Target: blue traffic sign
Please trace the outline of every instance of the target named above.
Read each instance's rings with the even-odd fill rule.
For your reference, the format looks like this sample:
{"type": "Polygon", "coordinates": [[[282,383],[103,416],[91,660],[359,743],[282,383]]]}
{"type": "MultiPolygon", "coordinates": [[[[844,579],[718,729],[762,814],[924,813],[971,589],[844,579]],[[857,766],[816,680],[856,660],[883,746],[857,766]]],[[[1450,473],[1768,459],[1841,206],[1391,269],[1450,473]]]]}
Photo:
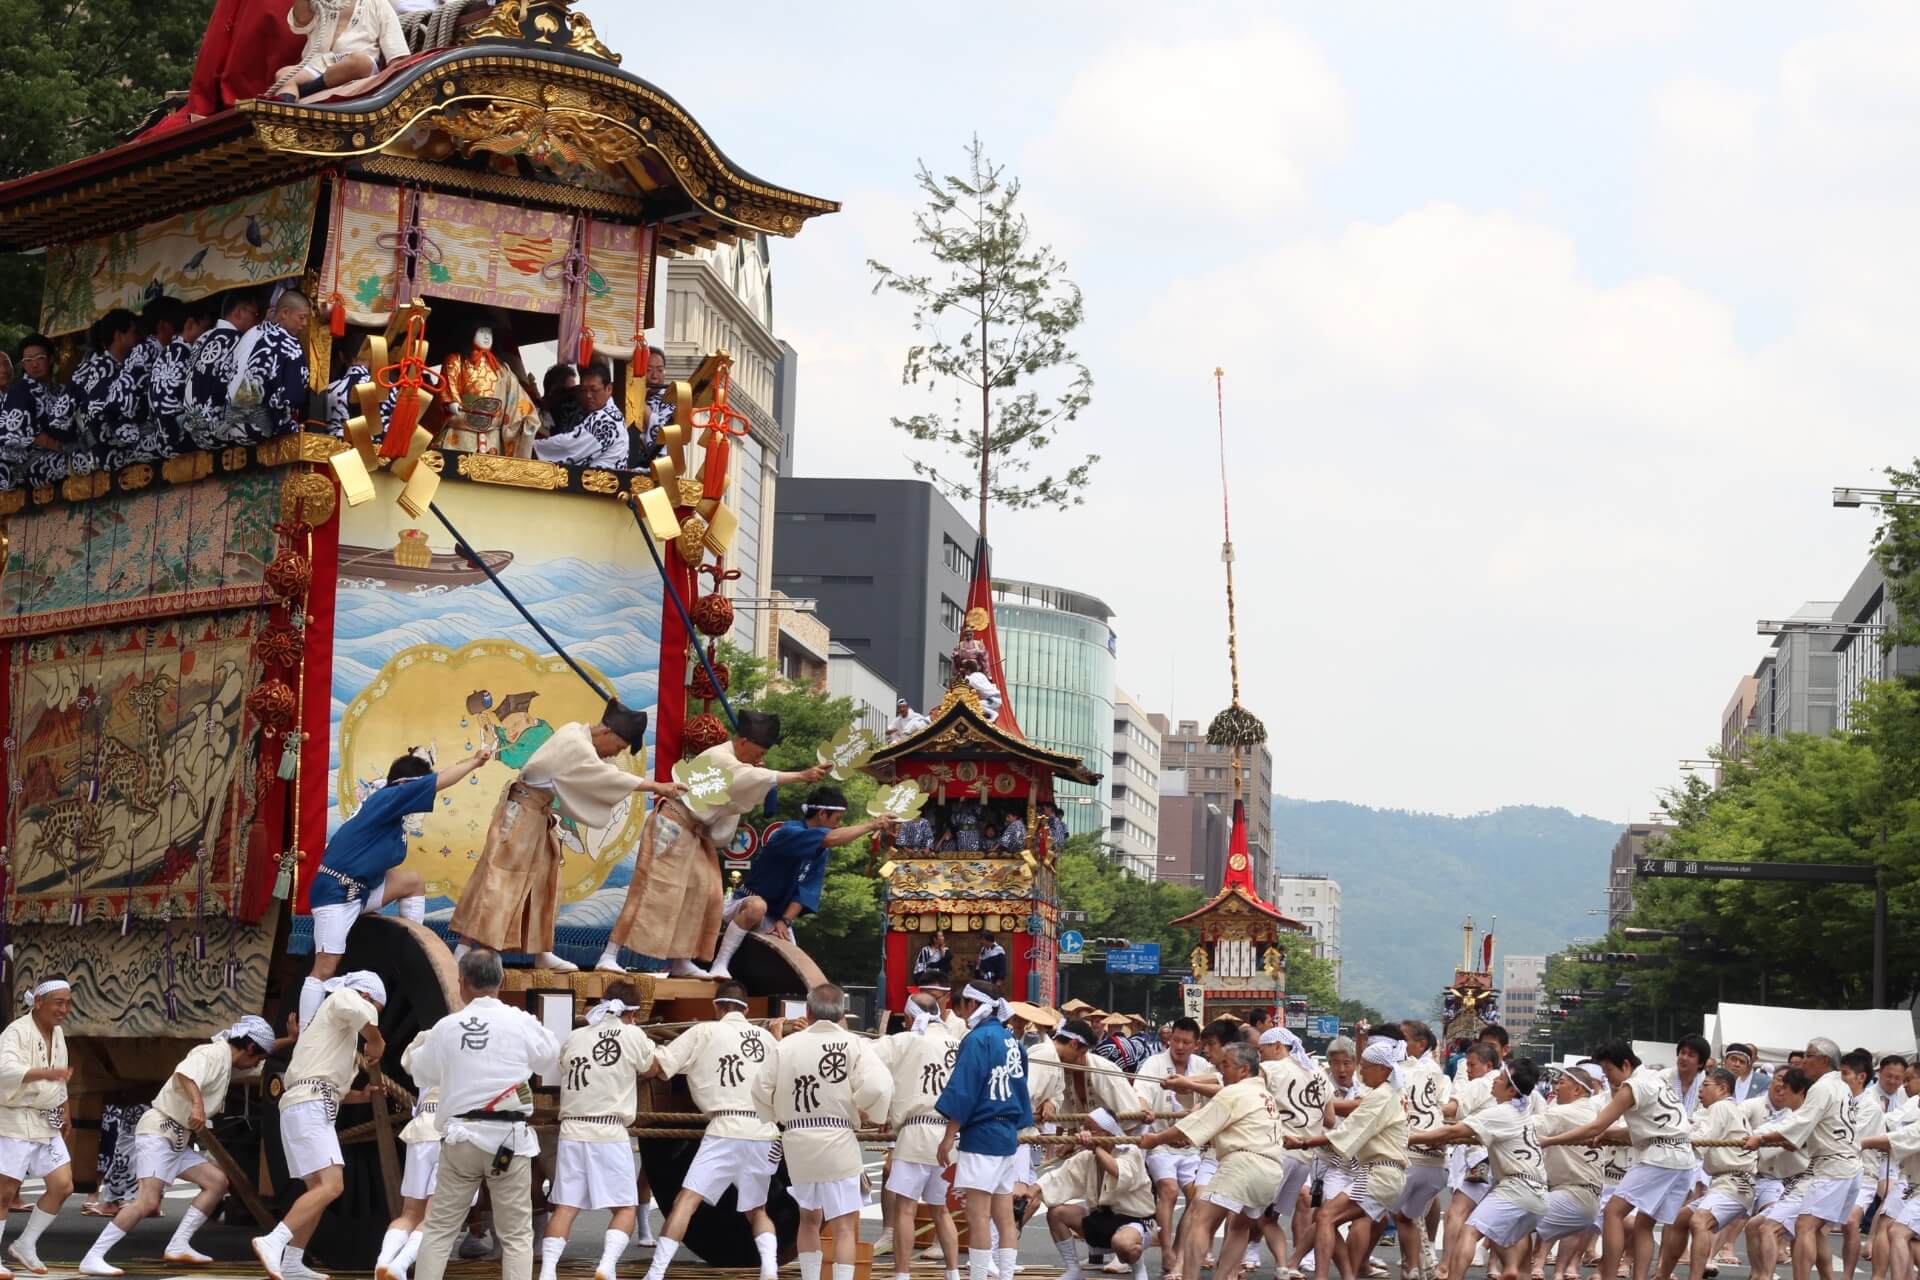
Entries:
{"type": "Polygon", "coordinates": [[[1110,974],[1158,974],[1160,970],[1160,949],[1158,943],[1142,943],[1123,948],[1112,948],[1106,954],[1106,969],[1110,974]]]}
{"type": "Polygon", "coordinates": [[[1309,1028],[1309,1033],[1318,1038],[1333,1039],[1340,1035],[1340,1019],[1336,1016],[1315,1016],[1310,1019],[1309,1028]]]}
{"type": "Polygon", "coordinates": [[[1066,931],[1059,936],[1058,950],[1064,954],[1077,954],[1083,952],[1085,944],[1083,935],[1077,931],[1066,931]]]}

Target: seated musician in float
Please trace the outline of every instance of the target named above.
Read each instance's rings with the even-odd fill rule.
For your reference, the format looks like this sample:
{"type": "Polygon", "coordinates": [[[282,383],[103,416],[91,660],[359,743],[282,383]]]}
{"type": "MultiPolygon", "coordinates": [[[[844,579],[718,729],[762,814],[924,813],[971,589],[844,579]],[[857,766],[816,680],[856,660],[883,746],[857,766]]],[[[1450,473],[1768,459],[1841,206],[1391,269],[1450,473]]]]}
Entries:
{"type": "Polygon", "coordinates": [[[722,908],[726,929],[709,972],[714,977],[731,978],[727,966],[750,931],[793,941],[793,925],[801,916],[817,912],[826,874],[829,850],[845,846],[895,824],[891,815],[884,815],[850,826],[841,826],[848,805],[844,793],[831,785],[816,788],[801,806],[801,819],[783,824],[772,833],[753,860],[744,879],[722,908]]]}
{"type": "Polygon", "coordinates": [[[989,656],[985,644],[970,634],[956,647],[953,657],[954,669],[960,681],[974,692],[980,703],[983,717],[990,723],[996,723],[1003,701],[1002,693],[987,674],[989,656]]]}
{"type": "Polygon", "coordinates": [[[144,367],[132,357],[140,342],[139,321],[129,310],[115,309],[95,323],[90,335],[90,351],[73,374],[71,384],[75,401],[87,424],[84,435],[72,442],[75,446],[69,457],[69,472],[76,474],[103,467],[109,470],[166,456],[166,442],[149,418],[144,367]]]}
{"type": "Polygon", "coordinates": [[[150,303],[142,314],[150,333],[136,355],[147,371],[149,408],[167,442],[170,454],[189,447],[182,438],[180,421],[185,405],[192,370],[193,344],[214,322],[205,307],[189,308],[173,298],[162,297],[150,303]]]}
{"type": "Polygon", "coordinates": [[[572,430],[534,442],[533,457],[543,461],[617,470],[626,468],[629,455],[629,435],[626,421],[613,395],[613,375],[606,365],[596,362],[582,368],[579,394],[586,414],[572,430]]]}
{"type": "Polygon", "coordinates": [[[443,365],[440,398],[449,413],[446,447],[457,450],[522,457],[531,456],[531,446],[540,425],[539,411],[507,366],[494,353],[495,335],[491,325],[477,326],[468,350],[449,355],[443,365]]]}
{"type": "Polygon", "coordinates": [[[77,407],[70,390],[54,378],[55,349],[52,340],[37,334],[26,338],[20,346],[15,377],[0,404],[0,488],[14,488],[24,483],[38,486],[56,483],[66,476],[65,444],[76,428],[77,407]]]}
{"type": "Polygon", "coordinates": [[[829,772],[826,765],[786,772],[761,767],[767,752],[780,741],[779,716],[743,710],[734,737],[703,752],[694,762],[696,766],[718,765],[730,778],[727,795],[702,814],[678,800],[657,805],[647,822],[625,901],[596,969],[622,972],[618,957],[621,946],[670,962],[672,976],[708,977],[694,961],[712,958],[723,921],[719,850],[731,846],[741,817],[761,807],[768,792],[777,786],[818,782],[829,772]]]}
{"type": "Polygon", "coordinates": [[[239,445],[260,443],[302,428],[308,407],[309,365],[303,340],[311,314],[310,302],[300,290],[289,288],[280,295],[270,318],[248,331],[241,339],[235,355],[235,373],[228,389],[226,443],[239,445]]]}
{"type": "Polygon", "coordinates": [[[998,839],[995,847],[1001,852],[1018,853],[1026,848],[1028,832],[1024,820],[1016,813],[1007,815],[999,833],[998,839]]]}
{"type": "Polygon", "coordinates": [[[239,371],[239,348],[243,337],[261,322],[260,299],[244,289],[228,295],[221,318],[194,345],[185,406],[182,413],[182,431],[189,443],[201,450],[223,448],[228,443],[226,418],[230,389],[239,371]]]}
{"type": "Polygon", "coordinates": [[[614,809],[639,791],[670,800],[685,791],[677,782],[657,783],[611,762],[628,750],[642,756],[648,720],[646,713],[631,710],[610,698],[599,724],[570,723],[559,728],[527,761],[518,777],[506,783],[491,819],[482,852],[450,921],[451,930],[462,938],[456,957],[477,946],[532,955],[538,968],[567,972],[578,967],[552,953],[560,886],[562,849],[554,820],[557,815],[596,830],[610,824],[614,809]]]}
{"type": "Polygon", "coordinates": [[[407,57],[410,51],[391,0],[294,0],[287,19],[290,31],[307,38],[297,63],[280,71],[270,95],[291,101],[372,76],[392,61],[407,57]]]}
{"type": "Polygon", "coordinates": [[[159,1214],[164,1193],[175,1181],[185,1181],[199,1190],[166,1247],[162,1258],[170,1265],[206,1266],[214,1260],[192,1248],[193,1236],[225,1199],[229,1183],[226,1174],[191,1143],[225,1105],[232,1074],[258,1068],[277,1044],[273,1028],[258,1015],[249,1015],[207,1042],[186,1053],[139,1121],[133,1140],[135,1172],[139,1182],[138,1194],[103,1229],[79,1265],[80,1275],[117,1278],[125,1273],[107,1262],[107,1252],[147,1217],[159,1214]]]}

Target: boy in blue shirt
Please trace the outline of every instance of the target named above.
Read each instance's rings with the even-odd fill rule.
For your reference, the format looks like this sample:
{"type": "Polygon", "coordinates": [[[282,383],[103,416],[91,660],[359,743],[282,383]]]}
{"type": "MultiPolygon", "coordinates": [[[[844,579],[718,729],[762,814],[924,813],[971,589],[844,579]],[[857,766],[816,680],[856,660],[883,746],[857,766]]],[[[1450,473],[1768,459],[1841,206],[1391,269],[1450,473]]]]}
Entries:
{"type": "Polygon", "coordinates": [[[1019,1131],[1034,1123],[1027,1082],[1027,1054],[1004,1025],[1012,1012],[996,984],[975,978],[964,987],[954,1005],[970,1024],[935,1110],[948,1121],[936,1158],[941,1165],[955,1163],[954,1189],[965,1194],[970,1243],[968,1254],[969,1280],[987,1280],[991,1274],[1013,1277],[1018,1240],[1013,1204],[1019,1131]],[[981,1248],[997,1230],[999,1249],[981,1248]],[[959,1147],[958,1161],[952,1161],[956,1140],[959,1147]]]}
{"type": "Polygon", "coordinates": [[[792,924],[803,915],[817,912],[825,877],[829,851],[895,825],[892,816],[877,817],[850,827],[840,826],[849,805],[842,791],[830,785],[814,789],[802,806],[800,820],[787,822],[775,830],[755,857],[742,882],[723,907],[724,933],[708,975],[730,980],[729,963],[750,931],[792,940],[792,924]]]}
{"type": "Polygon", "coordinates": [[[324,982],[335,975],[351,928],[360,915],[378,910],[386,902],[398,902],[401,917],[419,923],[424,919],[424,882],[420,873],[402,868],[407,855],[407,816],[431,812],[437,793],[465,779],[492,758],[492,745],[485,743],[475,755],[438,773],[429,757],[414,750],[397,758],[390,767],[385,785],[368,795],[330,839],[310,890],[315,953],[313,967],[302,987],[299,1016],[304,1029],[325,999],[324,982]]]}

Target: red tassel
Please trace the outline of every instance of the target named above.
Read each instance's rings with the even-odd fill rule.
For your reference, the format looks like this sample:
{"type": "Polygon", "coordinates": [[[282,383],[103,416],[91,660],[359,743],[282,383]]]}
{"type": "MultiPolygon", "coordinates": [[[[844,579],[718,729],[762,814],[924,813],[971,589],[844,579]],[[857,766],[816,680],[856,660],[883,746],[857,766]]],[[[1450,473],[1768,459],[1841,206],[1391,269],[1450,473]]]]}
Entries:
{"type": "Polygon", "coordinates": [[[590,328],[583,328],[581,334],[578,366],[582,369],[591,364],[594,356],[594,331],[590,328]]]}
{"type": "Polygon", "coordinates": [[[710,495],[722,493],[726,482],[730,451],[730,442],[726,436],[720,435],[707,451],[702,478],[704,492],[710,495]]]}
{"type": "Polygon", "coordinates": [[[330,321],[330,329],[334,339],[343,339],[347,334],[347,315],[343,297],[336,292],[331,298],[330,321]]]}

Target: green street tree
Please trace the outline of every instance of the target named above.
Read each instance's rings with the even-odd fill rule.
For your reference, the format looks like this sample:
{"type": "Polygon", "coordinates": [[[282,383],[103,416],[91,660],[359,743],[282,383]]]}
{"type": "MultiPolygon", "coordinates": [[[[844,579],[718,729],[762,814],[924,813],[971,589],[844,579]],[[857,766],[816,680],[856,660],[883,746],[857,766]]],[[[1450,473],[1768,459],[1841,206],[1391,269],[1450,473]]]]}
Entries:
{"type": "MultiPolygon", "coordinates": [[[[186,89],[214,0],[169,0],[161,5],[140,0],[0,0],[0,120],[0,181],[13,179],[106,149],[141,120],[168,92],[186,89]]],[[[42,281],[41,256],[0,255],[0,343],[10,347],[37,325],[42,281]]]]}
{"type": "Polygon", "coordinates": [[[1083,318],[1083,297],[1050,247],[1034,244],[1026,217],[1018,209],[1021,184],[989,159],[977,136],[968,147],[966,173],[938,177],[922,162],[915,177],[927,203],[915,215],[916,243],[924,247],[934,266],[924,275],[869,260],[876,291],[889,290],[910,300],[918,341],[907,350],[902,382],[934,391],[945,382],[953,392],[953,410],[890,420],[915,441],[956,454],[965,467],[912,457],[914,471],[957,499],[978,501],[983,534],[990,502],[1012,509],[1079,505],[1097,455],[1090,454],[1061,473],[1035,467],[1089,403],[1092,378],[1069,341],[1083,318]],[[977,396],[977,421],[966,401],[977,396]]]}

